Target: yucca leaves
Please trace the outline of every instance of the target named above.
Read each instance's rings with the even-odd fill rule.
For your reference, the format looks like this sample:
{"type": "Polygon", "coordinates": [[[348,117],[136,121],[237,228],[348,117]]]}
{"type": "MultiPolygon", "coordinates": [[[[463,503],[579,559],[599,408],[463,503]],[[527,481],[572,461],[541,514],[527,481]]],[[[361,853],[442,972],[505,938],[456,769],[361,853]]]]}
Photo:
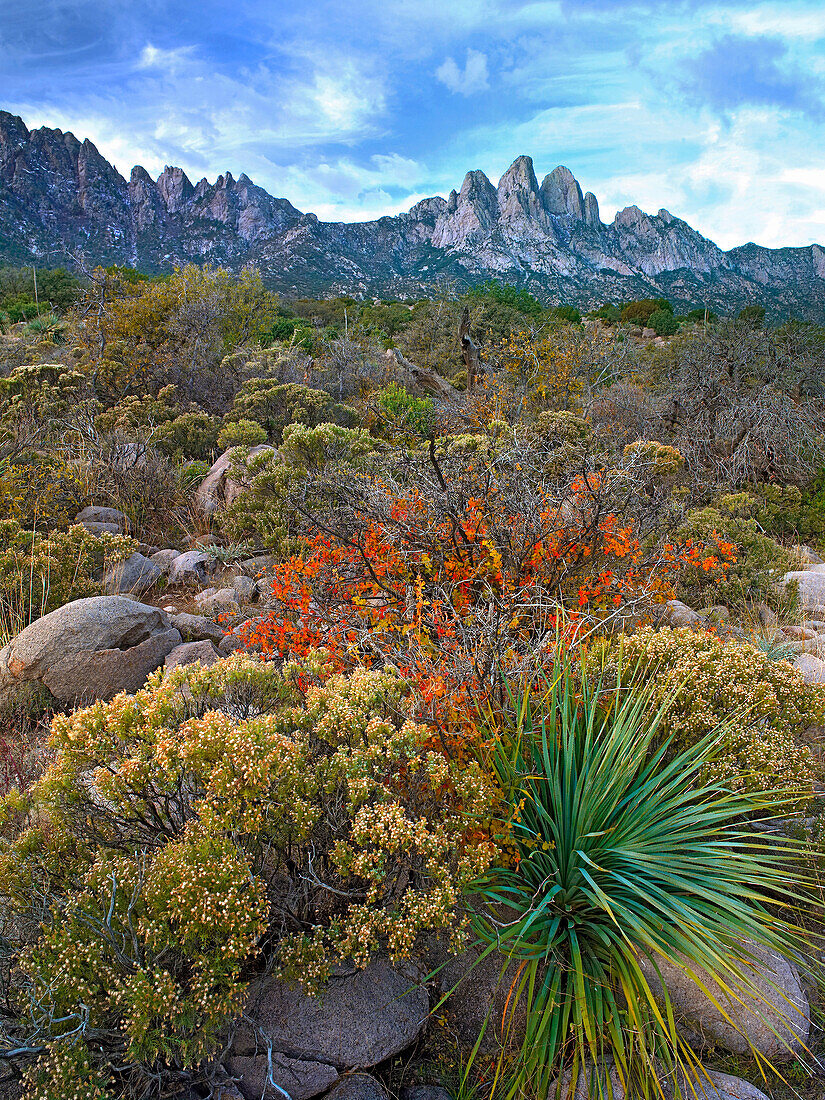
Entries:
{"type": "MultiPolygon", "coordinates": [[[[577,1080],[579,1067],[613,1065],[631,1098],[663,1095],[661,1077],[682,1082],[682,1095],[702,1095],[701,1071],[692,1053],[679,1042],[669,998],[657,987],[658,960],[680,960],[697,971],[696,982],[730,1022],[730,1003],[746,999],[778,1037],[775,1012],[753,983],[747,940],[791,957],[807,955],[810,943],[795,917],[809,887],[800,870],[804,852],[798,843],[765,839],[742,824],[759,812],[775,814],[784,795],[741,793],[707,777],[722,739],[720,730],[674,756],[657,734],[668,703],[651,717],[650,697],[639,684],[594,685],[562,655],[539,691],[534,688],[516,705],[517,724],[499,735],[494,767],[514,813],[510,831],[517,855],[511,866],[495,868],[478,886],[481,903],[477,926],[486,950],[523,963],[508,1006],[527,1003],[527,1025],[516,1074],[508,1081],[508,1097],[520,1092],[544,1098],[552,1081],[577,1080]]],[[[609,1095],[610,1087],[599,1072],[594,1077],[594,1095],[609,1095]]],[[[788,1004],[788,1024],[798,1010],[788,1004]]]]}

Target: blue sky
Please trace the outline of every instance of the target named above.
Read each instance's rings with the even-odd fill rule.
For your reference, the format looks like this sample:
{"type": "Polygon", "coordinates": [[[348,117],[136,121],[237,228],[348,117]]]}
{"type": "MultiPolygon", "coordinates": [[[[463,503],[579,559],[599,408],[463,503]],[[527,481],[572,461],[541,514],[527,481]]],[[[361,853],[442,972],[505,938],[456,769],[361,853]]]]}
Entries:
{"type": "Polygon", "coordinates": [[[664,206],[725,247],[751,240],[770,245],[825,243],[825,3],[821,0],[773,0],[769,2],[670,0],[235,0],[0,0],[0,107],[19,113],[30,126],[52,125],[92,139],[126,176],[135,162],[156,174],[167,164],[181,165],[193,180],[244,171],[268,190],[324,218],[358,220],[406,209],[420,198],[459,187],[466,169],[481,168],[495,181],[519,153],[532,155],[539,178],[562,162],[599,198],[604,221],[630,202],[652,212],[664,206]]]}

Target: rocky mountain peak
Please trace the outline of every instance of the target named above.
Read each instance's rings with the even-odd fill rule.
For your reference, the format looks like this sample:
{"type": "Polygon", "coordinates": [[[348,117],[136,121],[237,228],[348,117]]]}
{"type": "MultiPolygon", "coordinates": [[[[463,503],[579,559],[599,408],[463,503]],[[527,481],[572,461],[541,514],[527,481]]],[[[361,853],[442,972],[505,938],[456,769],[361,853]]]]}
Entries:
{"type": "Polygon", "coordinates": [[[558,166],[549,174],[544,179],[541,186],[541,197],[544,207],[548,214],[556,216],[570,216],[580,221],[584,219],[584,201],[580,185],[568,168],[564,166],[558,166]]]}
{"type": "Polygon", "coordinates": [[[181,168],[166,166],[157,180],[157,187],[170,214],[178,214],[186,205],[194,193],[194,188],[186,174],[181,168]]]}
{"type": "Polygon", "coordinates": [[[531,157],[522,155],[517,158],[500,179],[497,190],[497,199],[502,218],[508,222],[524,220],[531,222],[543,222],[543,208],[539,194],[539,187],[531,157]]]}

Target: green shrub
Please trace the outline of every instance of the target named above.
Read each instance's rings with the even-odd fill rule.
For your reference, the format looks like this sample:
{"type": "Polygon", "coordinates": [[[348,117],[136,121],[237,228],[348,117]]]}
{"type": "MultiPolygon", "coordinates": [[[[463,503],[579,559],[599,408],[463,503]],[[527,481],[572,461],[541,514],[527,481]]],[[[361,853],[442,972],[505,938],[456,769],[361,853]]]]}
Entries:
{"type": "Polygon", "coordinates": [[[423,934],[445,930],[457,946],[465,941],[467,918],[458,905],[462,892],[490,863],[494,850],[487,827],[495,793],[477,765],[453,762],[433,746],[431,731],[405,718],[405,686],[397,675],[363,670],[318,681],[319,664],[283,668],[237,656],[203,669],[196,665],[151,675],[147,688],[53,721],[51,770],[24,796],[12,796],[3,804],[7,843],[0,857],[0,891],[22,925],[34,914],[42,924],[19,962],[28,981],[19,994],[12,1041],[35,1051],[25,1094],[32,1100],[54,1100],[55,1096],[172,1095],[188,1073],[205,1080],[228,1024],[241,1013],[247,981],[261,965],[314,991],[341,961],[362,968],[380,951],[396,961],[408,958],[423,934]]]}
{"type": "Polygon", "coordinates": [[[377,402],[382,411],[390,418],[392,427],[397,430],[405,430],[422,437],[428,437],[433,428],[435,413],[432,398],[416,397],[408,393],[404,386],[391,381],[377,396],[377,402]]]}
{"type": "Polygon", "coordinates": [[[224,424],[218,436],[218,445],[222,451],[234,446],[245,446],[250,447],[265,443],[267,439],[267,432],[260,423],[246,419],[238,421],[230,421],[224,424]]]}
{"type": "MultiPolygon", "coordinates": [[[[506,1065],[503,1095],[567,1097],[562,1080],[577,1082],[580,1068],[613,1062],[625,1093],[635,1099],[661,1097],[658,1076],[680,1070],[696,1081],[696,1058],[679,1038],[667,992],[660,993],[656,976],[659,961],[683,958],[700,972],[707,971],[732,998],[757,997],[741,943],[747,939],[791,957],[814,946],[804,930],[791,923],[799,895],[809,886],[795,866],[804,852],[803,844],[760,845],[739,825],[745,815],[777,811],[770,797],[731,792],[724,780],[713,777],[718,728],[684,746],[671,758],[655,744],[669,718],[666,704],[638,692],[620,692],[582,677],[568,660],[560,658],[546,680],[521,702],[513,728],[497,733],[496,772],[511,811],[511,861],[494,868],[481,883],[479,931],[494,955],[520,966],[508,992],[509,1020],[518,1008],[527,1022],[519,1059],[506,1065]]],[[[588,1095],[604,1100],[613,1094],[603,1084],[588,1095]]]]}
{"type": "Polygon", "coordinates": [[[658,336],[665,337],[673,335],[679,330],[679,323],[670,310],[657,310],[648,317],[648,327],[652,328],[658,336]]]}
{"type": "Polygon", "coordinates": [[[657,312],[666,311],[672,312],[672,305],[665,299],[648,299],[634,301],[627,304],[621,310],[621,322],[633,323],[643,327],[647,327],[651,316],[657,312]]]}
{"type": "Polygon", "coordinates": [[[235,398],[229,418],[234,422],[250,420],[263,426],[271,442],[279,445],[284,428],[289,424],[298,423],[310,426],[336,419],[332,410],[345,407],[335,406],[331,397],[326,392],[295,383],[282,384],[270,379],[251,379],[244,382],[235,398]]]}
{"type": "Polygon", "coordinates": [[[155,444],[162,453],[190,459],[206,459],[211,457],[217,445],[221,426],[220,419],[203,412],[186,412],[160,425],[155,429],[153,437],[155,444]]]}
{"type": "Polygon", "coordinates": [[[667,628],[656,631],[649,628],[622,638],[620,643],[594,651],[592,669],[600,669],[600,662],[615,678],[621,661],[649,685],[651,711],[668,701],[667,711],[660,721],[661,736],[672,737],[674,747],[681,750],[701,741],[715,729],[722,741],[714,762],[714,776],[738,789],[752,791],[779,788],[795,791],[800,799],[810,798],[816,769],[810,751],[800,740],[808,727],[822,723],[825,712],[825,689],[807,683],[785,661],[772,659],[771,654],[735,639],[726,641],[709,632],[667,628]]]}
{"type": "Polygon", "coordinates": [[[729,566],[724,579],[704,571],[700,565],[684,573],[680,585],[680,593],[692,604],[703,606],[709,603],[723,603],[732,609],[741,611],[751,603],[763,601],[773,608],[783,607],[788,599],[787,593],[776,586],[785,572],[792,568],[792,557],[789,551],[764,534],[757,516],[760,510],[759,499],[745,493],[723,495],[716,499],[712,506],[690,513],[678,534],[679,538],[705,539],[714,533],[734,546],[737,560],[729,566]]]}

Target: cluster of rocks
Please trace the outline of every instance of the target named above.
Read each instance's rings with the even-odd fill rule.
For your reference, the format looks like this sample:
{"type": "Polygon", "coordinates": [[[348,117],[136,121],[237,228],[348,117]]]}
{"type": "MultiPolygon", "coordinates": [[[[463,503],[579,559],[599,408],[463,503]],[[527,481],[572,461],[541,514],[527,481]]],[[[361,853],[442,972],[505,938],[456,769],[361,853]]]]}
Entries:
{"type": "MultiPolygon", "coordinates": [[[[446,961],[434,978],[428,969],[440,952],[436,947],[434,957],[422,958],[420,968],[400,969],[381,959],[364,969],[336,974],[318,996],[310,996],[270,976],[252,984],[245,1008],[245,1021],[236,1032],[225,1064],[244,1100],[272,1100],[287,1093],[292,1100],[307,1100],[324,1092],[337,1100],[385,1100],[383,1086],[363,1072],[412,1047],[425,1027],[433,1004],[444,1002],[460,1041],[470,1050],[487,1020],[489,1037],[495,1036],[508,1002],[513,974],[501,974],[500,964],[479,963],[472,951],[446,961]]],[[[687,960],[657,960],[661,980],[649,962],[642,966],[654,992],[666,985],[682,1037],[699,1053],[720,1049],[738,1055],[755,1052],[775,1064],[789,1061],[805,1050],[811,1032],[810,1010],[803,977],[795,965],[768,949],[746,942],[742,954],[749,959],[755,992],[737,999],[726,994],[709,975],[698,970],[687,960]]],[[[766,1100],[761,1090],[737,1078],[710,1070],[696,1088],[708,1100],[766,1100]]],[[[418,1085],[404,1093],[405,1100],[448,1100],[444,1091],[418,1085]]],[[[584,1075],[575,1092],[576,1100],[591,1100],[584,1075]]],[[[525,1023],[516,1018],[513,1034],[519,1042],[525,1023]]],[[[612,1095],[623,1100],[621,1087],[612,1095]]]]}

